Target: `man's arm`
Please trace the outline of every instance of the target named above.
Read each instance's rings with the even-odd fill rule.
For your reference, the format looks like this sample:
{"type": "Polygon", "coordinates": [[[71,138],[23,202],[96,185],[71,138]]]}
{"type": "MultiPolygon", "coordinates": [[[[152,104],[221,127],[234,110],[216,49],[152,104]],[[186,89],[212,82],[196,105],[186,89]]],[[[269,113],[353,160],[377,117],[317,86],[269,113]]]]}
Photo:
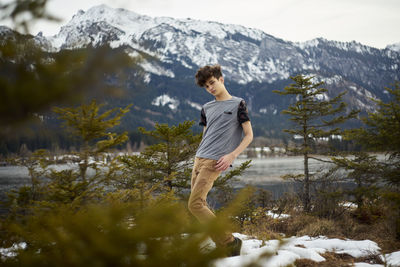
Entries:
{"type": "Polygon", "coordinates": [[[217,170],[221,171],[225,171],[232,163],[237,157],[237,156],[245,150],[248,145],[252,142],[253,138],[253,133],[251,123],[250,121],[245,121],[247,122],[242,123],[243,133],[244,131],[244,137],[239,145],[235,150],[228,154],[220,158],[215,166],[217,170]]]}

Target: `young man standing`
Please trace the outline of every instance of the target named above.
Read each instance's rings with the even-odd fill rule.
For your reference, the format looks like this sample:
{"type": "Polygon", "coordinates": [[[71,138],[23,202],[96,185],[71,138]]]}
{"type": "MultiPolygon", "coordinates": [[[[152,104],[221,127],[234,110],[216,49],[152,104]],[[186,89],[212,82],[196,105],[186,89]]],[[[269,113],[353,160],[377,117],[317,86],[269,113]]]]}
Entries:
{"type": "MultiPolygon", "coordinates": [[[[199,69],[196,74],[196,81],[197,85],[206,89],[208,93],[214,96],[215,100],[209,102],[204,105],[201,111],[200,125],[204,126],[203,133],[203,137],[196,154],[191,181],[191,193],[188,204],[189,211],[201,222],[205,222],[214,218],[215,214],[208,208],[206,200],[207,195],[220,173],[230,167],[235,159],[251,142],[253,138],[253,133],[245,101],[243,99],[230,95],[224,85],[224,79],[219,65],[205,66],[199,69]]],[[[239,255],[242,243],[240,239],[233,236],[232,233],[224,233],[219,236],[212,237],[217,246],[222,246],[227,248],[229,257],[239,255]]]]}

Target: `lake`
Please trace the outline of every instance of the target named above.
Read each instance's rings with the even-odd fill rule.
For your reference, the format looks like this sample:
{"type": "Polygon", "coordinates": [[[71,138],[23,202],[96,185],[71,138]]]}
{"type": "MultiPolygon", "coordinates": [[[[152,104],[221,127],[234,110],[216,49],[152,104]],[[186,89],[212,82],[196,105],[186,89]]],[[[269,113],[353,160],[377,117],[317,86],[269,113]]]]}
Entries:
{"type": "MultiPolygon", "coordinates": [[[[239,188],[247,185],[251,185],[264,188],[269,190],[273,193],[275,197],[279,197],[284,191],[293,190],[293,183],[288,181],[283,181],[279,176],[289,173],[299,174],[303,172],[303,156],[294,156],[292,157],[279,157],[257,158],[252,159],[251,167],[244,171],[242,175],[239,177],[237,182],[235,182],[234,187],[239,188]]],[[[23,185],[29,184],[30,180],[27,168],[19,166],[0,166],[0,200],[6,200],[6,193],[13,189],[16,189],[23,185]]],[[[315,171],[328,165],[315,160],[310,159],[310,171],[315,171]]],[[[248,159],[238,158],[234,163],[232,167],[236,167],[248,159]]],[[[57,169],[62,169],[67,167],[67,164],[57,166],[57,169]]]]}
{"type": "MultiPolygon", "coordinates": [[[[257,158],[252,159],[251,166],[246,170],[240,178],[239,184],[241,185],[248,184],[256,186],[273,184],[285,182],[281,178],[282,175],[291,173],[296,174],[300,174],[304,172],[303,170],[304,166],[303,156],[293,156],[289,157],[279,157],[257,158]]],[[[310,172],[314,172],[322,168],[326,168],[329,164],[317,160],[309,159],[309,168],[310,172]]],[[[249,159],[237,159],[234,163],[233,167],[239,166],[240,164],[249,159]]]]}

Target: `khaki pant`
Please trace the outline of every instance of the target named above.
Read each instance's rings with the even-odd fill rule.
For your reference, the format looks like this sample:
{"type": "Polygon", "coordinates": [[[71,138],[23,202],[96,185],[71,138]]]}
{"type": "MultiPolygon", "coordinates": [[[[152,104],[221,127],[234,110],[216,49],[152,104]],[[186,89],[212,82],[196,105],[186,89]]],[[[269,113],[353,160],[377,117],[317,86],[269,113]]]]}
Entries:
{"type": "MultiPolygon", "coordinates": [[[[191,194],[189,198],[188,207],[191,213],[201,222],[206,222],[215,218],[215,214],[210,210],[207,204],[206,200],[208,192],[210,191],[212,187],[214,182],[220,174],[222,172],[215,169],[215,166],[217,162],[216,160],[201,158],[196,157],[192,173],[191,184],[191,194]]],[[[227,232],[219,236],[212,237],[213,241],[219,246],[223,246],[230,242],[234,240],[232,233],[227,232]]]]}

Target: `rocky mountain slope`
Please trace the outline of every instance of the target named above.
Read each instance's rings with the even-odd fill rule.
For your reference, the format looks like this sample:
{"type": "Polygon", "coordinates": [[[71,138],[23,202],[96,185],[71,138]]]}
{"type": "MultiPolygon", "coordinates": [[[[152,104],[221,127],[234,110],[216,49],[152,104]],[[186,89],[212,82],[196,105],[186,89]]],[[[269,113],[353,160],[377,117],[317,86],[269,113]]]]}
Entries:
{"type": "MultiPolygon", "coordinates": [[[[233,94],[240,96],[247,100],[251,114],[260,130],[259,134],[265,134],[273,128],[284,126],[279,118],[280,111],[286,108],[290,101],[270,92],[276,89],[282,89],[291,82],[289,77],[298,74],[313,75],[317,81],[324,81],[329,93],[321,97],[327,99],[344,90],[348,91],[344,99],[351,107],[373,112],[374,105],[370,98],[388,98],[383,88],[400,79],[400,53],[395,44],[383,49],[378,49],[355,42],[338,42],[319,38],[301,43],[295,43],[276,38],[260,30],[236,25],[189,19],[177,19],[166,17],[150,17],[122,9],[114,9],[101,4],[86,11],[80,11],[54,36],[46,37],[41,34],[35,36],[36,41],[49,51],[101,46],[107,44],[114,48],[122,48],[132,56],[149,56],[140,64],[145,74],[143,80],[147,88],[142,94],[140,101],[136,99],[125,99],[136,104],[137,119],[132,125],[148,125],[157,122],[175,123],[187,119],[197,119],[201,104],[211,100],[209,95],[194,85],[194,74],[200,66],[219,63],[223,69],[228,90],[233,94]]],[[[128,90],[136,90],[127,83],[128,90]]]]}

